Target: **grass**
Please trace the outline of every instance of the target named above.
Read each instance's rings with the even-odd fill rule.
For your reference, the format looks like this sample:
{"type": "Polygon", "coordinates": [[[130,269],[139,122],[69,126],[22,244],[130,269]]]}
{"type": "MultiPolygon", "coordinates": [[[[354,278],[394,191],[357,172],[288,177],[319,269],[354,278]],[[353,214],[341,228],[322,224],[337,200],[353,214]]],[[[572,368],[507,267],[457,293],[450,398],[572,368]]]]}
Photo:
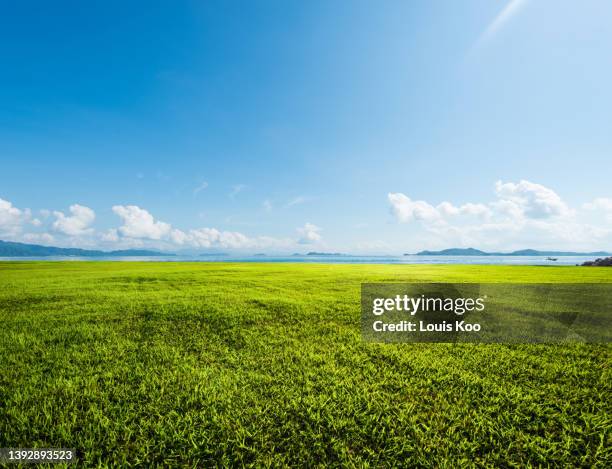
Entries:
{"type": "Polygon", "coordinates": [[[612,466],[610,345],[367,344],[360,338],[360,282],[436,281],[469,282],[612,282],[612,269],[565,267],[328,265],[199,263],[1,262],[0,273],[0,447],[75,447],[82,466],[345,466],[352,467],[415,466],[454,467],[464,465],[518,467],[532,466],[607,467],[612,466]]]}

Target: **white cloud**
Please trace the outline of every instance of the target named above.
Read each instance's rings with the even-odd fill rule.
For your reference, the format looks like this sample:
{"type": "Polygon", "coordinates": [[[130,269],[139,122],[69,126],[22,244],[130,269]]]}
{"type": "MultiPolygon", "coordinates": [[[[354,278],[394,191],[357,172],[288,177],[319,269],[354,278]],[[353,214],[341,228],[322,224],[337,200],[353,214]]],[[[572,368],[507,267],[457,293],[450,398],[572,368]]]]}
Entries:
{"type": "Polygon", "coordinates": [[[194,196],[198,194],[200,192],[208,188],[208,182],[203,182],[194,188],[193,193],[194,196]]]}
{"type": "Polygon", "coordinates": [[[530,181],[522,180],[518,183],[504,183],[501,181],[497,181],[495,186],[496,194],[501,200],[515,203],[522,211],[526,217],[538,219],[568,215],[569,211],[568,207],[554,191],[542,185],[529,182],[530,181]]]}
{"type": "Polygon", "coordinates": [[[21,238],[24,242],[29,243],[38,243],[49,244],[54,242],[55,238],[51,234],[47,233],[26,233],[21,238]]]}
{"type": "Polygon", "coordinates": [[[297,205],[303,204],[304,203],[308,201],[308,198],[304,196],[299,196],[290,200],[285,206],[287,208],[297,205]]]}
{"type": "Polygon", "coordinates": [[[592,201],[584,204],[583,207],[586,210],[592,212],[602,212],[608,221],[612,221],[612,198],[597,198],[592,201]]]}
{"type": "Polygon", "coordinates": [[[174,229],[170,234],[170,240],[174,243],[180,246],[188,246],[198,248],[248,249],[277,248],[287,248],[295,243],[291,240],[268,237],[259,237],[251,238],[239,232],[226,231],[222,231],[215,228],[199,228],[186,231],[174,229]]]}
{"type": "Polygon", "coordinates": [[[584,204],[583,207],[587,210],[597,210],[612,211],[612,198],[597,198],[592,201],[584,204]]]}
{"type": "Polygon", "coordinates": [[[470,215],[482,217],[486,217],[491,214],[491,210],[486,205],[479,203],[467,203],[458,207],[446,201],[439,204],[436,208],[440,217],[445,216],[470,215]]]}
{"type": "Polygon", "coordinates": [[[208,248],[216,246],[224,248],[245,248],[250,246],[251,242],[248,237],[241,233],[237,232],[221,231],[214,228],[202,228],[198,229],[190,230],[187,236],[193,246],[208,248]]]}
{"type": "Polygon", "coordinates": [[[101,240],[105,242],[109,242],[113,243],[119,241],[119,235],[117,229],[110,229],[100,235],[101,240]]]}
{"type": "Polygon", "coordinates": [[[446,201],[435,206],[425,201],[415,201],[401,193],[392,193],[388,195],[392,213],[400,224],[418,222],[425,231],[424,244],[435,244],[446,247],[457,246],[500,247],[504,249],[526,247],[566,247],[573,251],[582,248],[602,248],[612,240],[612,199],[600,198],[582,206],[585,212],[581,213],[570,208],[555,191],[542,185],[523,180],[516,183],[498,181],[495,185],[496,200],[486,203],[468,203],[458,206],[446,201]],[[606,220],[599,219],[593,225],[580,218],[588,210],[598,210],[610,215],[606,220]]]}
{"type": "Polygon", "coordinates": [[[174,243],[179,245],[183,245],[189,241],[189,238],[187,234],[181,230],[177,229],[172,229],[170,232],[170,240],[174,243]]]}
{"type": "MultiPolygon", "coordinates": [[[[455,216],[460,214],[460,209],[449,202],[445,201],[436,206],[438,212],[445,216],[455,216]]],[[[389,199],[392,204],[397,202],[399,199],[401,202],[401,198],[395,197],[392,200],[391,195],[397,196],[398,194],[393,194],[389,194],[389,199]]],[[[399,194],[401,196],[404,194],[399,194]]]]}
{"type": "Polygon", "coordinates": [[[229,195],[230,198],[233,198],[245,189],[246,189],[247,186],[243,184],[239,184],[232,186],[232,190],[229,195]]]}
{"type": "Polygon", "coordinates": [[[77,204],[73,204],[69,208],[71,215],[67,216],[62,211],[54,211],[53,214],[56,218],[56,219],[52,226],[55,231],[71,236],[79,236],[92,233],[93,229],[89,227],[95,221],[95,212],[88,207],[77,204]]]}
{"type": "Polygon", "coordinates": [[[0,233],[11,239],[20,239],[28,242],[63,243],[69,242],[72,246],[96,247],[96,241],[107,248],[147,247],[156,247],[162,249],[171,249],[175,247],[236,249],[236,250],[257,249],[288,250],[300,243],[315,243],[321,241],[321,228],[308,222],[298,230],[300,238],[277,238],[269,236],[261,236],[251,237],[236,231],[225,231],[215,228],[206,227],[186,230],[175,228],[171,224],[158,220],[146,209],[133,205],[117,205],[112,207],[113,212],[122,220],[121,226],[96,233],[92,226],[96,216],[91,208],[76,204],[70,206],[68,214],[60,211],[42,212],[43,216],[52,214],[55,219],[50,227],[56,232],[69,237],[56,239],[51,233],[42,232],[21,234],[22,229],[27,222],[37,226],[43,226],[39,219],[32,219],[29,209],[20,210],[7,201],[0,199],[0,233]]]}
{"type": "Polygon", "coordinates": [[[421,221],[427,224],[442,224],[453,218],[469,216],[476,216],[487,220],[492,219],[511,219],[516,221],[520,219],[547,219],[570,216],[573,212],[553,190],[542,185],[523,180],[517,183],[497,181],[495,185],[495,190],[498,200],[488,203],[467,203],[457,206],[445,201],[436,206],[421,200],[413,200],[402,193],[389,193],[388,197],[392,211],[398,221],[405,223],[416,221],[421,221]]]}
{"type": "Polygon", "coordinates": [[[491,210],[495,213],[504,218],[515,220],[522,219],[524,214],[523,209],[516,203],[510,200],[500,200],[489,203],[491,210]]]}
{"type": "Polygon", "coordinates": [[[320,234],[321,228],[311,223],[307,223],[302,227],[297,229],[298,234],[300,235],[300,239],[297,241],[301,244],[310,244],[319,242],[322,240],[322,236],[320,234]]]}
{"type": "Polygon", "coordinates": [[[123,225],[118,228],[118,232],[123,236],[131,238],[142,238],[154,240],[159,240],[169,235],[171,229],[171,225],[167,223],[155,220],[153,216],[148,211],[137,206],[131,205],[125,206],[117,205],[112,207],[113,212],[119,216],[123,220],[123,225]]]}
{"type": "Polygon", "coordinates": [[[296,243],[290,240],[267,237],[259,237],[251,238],[239,232],[225,231],[207,227],[187,230],[173,228],[170,224],[157,220],[146,210],[136,206],[114,206],[113,211],[122,218],[124,224],[117,229],[109,230],[101,239],[107,242],[123,242],[125,238],[136,239],[146,239],[159,241],[167,248],[174,246],[201,248],[212,248],[217,247],[226,249],[273,248],[287,247],[296,243]]]}
{"type": "Polygon", "coordinates": [[[486,217],[491,215],[491,210],[485,205],[481,203],[466,203],[459,208],[459,213],[464,214],[471,215],[481,217],[486,217]]]}
{"type": "Polygon", "coordinates": [[[29,221],[31,217],[31,213],[29,209],[22,210],[15,207],[10,202],[0,198],[0,233],[4,236],[14,236],[21,232],[23,224],[29,221]]]}
{"type": "Polygon", "coordinates": [[[269,200],[267,199],[263,201],[262,205],[265,211],[269,212],[272,211],[273,207],[272,202],[269,200]]]}
{"type": "MultiPolygon", "coordinates": [[[[414,201],[402,193],[389,193],[388,198],[391,204],[393,212],[398,221],[406,223],[416,220],[418,221],[433,222],[439,220],[441,216],[439,211],[435,207],[424,201],[414,201]]],[[[445,205],[444,207],[447,211],[450,207],[445,205]]]]}

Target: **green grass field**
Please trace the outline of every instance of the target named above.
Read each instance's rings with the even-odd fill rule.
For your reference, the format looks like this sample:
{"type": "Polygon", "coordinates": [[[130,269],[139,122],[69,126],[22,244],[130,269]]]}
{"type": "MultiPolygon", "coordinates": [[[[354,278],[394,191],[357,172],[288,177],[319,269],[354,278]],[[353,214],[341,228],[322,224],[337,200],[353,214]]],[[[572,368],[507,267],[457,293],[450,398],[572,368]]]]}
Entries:
{"type": "Polygon", "coordinates": [[[456,467],[462,465],[519,467],[531,466],[612,467],[611,345],[364,344],[360,334],[360,283],[381,281],[522,282],[612,282],[612,269],[565,267],[439,266],[82,262],[1,262],[0,267],[0,447],[75,447],[84,466],[296,466],[413,466],[456,467]]]}

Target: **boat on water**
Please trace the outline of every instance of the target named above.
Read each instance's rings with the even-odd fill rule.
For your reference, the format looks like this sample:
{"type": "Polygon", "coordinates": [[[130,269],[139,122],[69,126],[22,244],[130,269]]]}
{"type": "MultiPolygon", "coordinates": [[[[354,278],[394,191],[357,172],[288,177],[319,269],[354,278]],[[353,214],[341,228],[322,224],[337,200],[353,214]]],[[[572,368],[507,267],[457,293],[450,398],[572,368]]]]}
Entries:
{"type": "Polygon", "coordinates": [[[557,261],[558,259],[559,258],[547,257],[546,260],[551,261],[557,261]]]}

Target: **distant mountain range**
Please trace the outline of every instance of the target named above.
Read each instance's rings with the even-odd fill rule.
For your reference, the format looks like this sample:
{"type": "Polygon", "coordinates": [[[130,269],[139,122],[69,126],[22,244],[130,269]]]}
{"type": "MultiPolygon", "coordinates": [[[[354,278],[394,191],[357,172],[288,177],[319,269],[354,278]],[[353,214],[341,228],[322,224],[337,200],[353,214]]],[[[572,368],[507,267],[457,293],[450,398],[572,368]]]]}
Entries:
{"type": "Polygon", "coordinates": [[[162,256],[175,255],[157,251],[133,249],[109,251],[90,250],[75,248],[63,248],[21,243],[2,241],[0,239],[0,257],[36,257],[59,256],[88,257],[120,257],[143,256],[162,256]]]}
{"type": "MultiPolygon", "coordinates": [[[[150,250],[133,249],[109,251],[93,250],[74,248],[65,248],[4,241],[0,240],[0,257],[40,257],[59,256],[82,257],[108,257],[173,256],[176,254],[150,250]]],[[[500,252],[487,252],[472,248],[451,248],[438,251],[423,250],[415,254],[419,256],[552,256],[612,256],[612,254],[604,251],[590,252],[540,251],[532,249],[527,249],[504,253],[500,252]]],[[[329,257],[346,256],[345,253],[309,252],[305,254],[294,253],[293,256],[305,256],[329,257]]],[[[227,253],[202,253],[201,256],[227,256],[227,253]]],[[[254,254],[258,257],[263,257],[265,254],[254,254]]],[[[404,256],[414,255],[408,253],[404,256]]]]}
{"type": "MultiPolygon", "coordinates": [[[[426,250],[416,253],[416,255],[429,256],[608,256],[612,254],[603,251],[593,252],[576,252],[554,251],[542,251],[531,249],[527,249],[504,253],[502,252],[487,252],[472,248],[451,248],[439,251],[430,251],[426,250]]],[[[413,255],[411,254],[403,254],[406,255],[413,255]]]]}

